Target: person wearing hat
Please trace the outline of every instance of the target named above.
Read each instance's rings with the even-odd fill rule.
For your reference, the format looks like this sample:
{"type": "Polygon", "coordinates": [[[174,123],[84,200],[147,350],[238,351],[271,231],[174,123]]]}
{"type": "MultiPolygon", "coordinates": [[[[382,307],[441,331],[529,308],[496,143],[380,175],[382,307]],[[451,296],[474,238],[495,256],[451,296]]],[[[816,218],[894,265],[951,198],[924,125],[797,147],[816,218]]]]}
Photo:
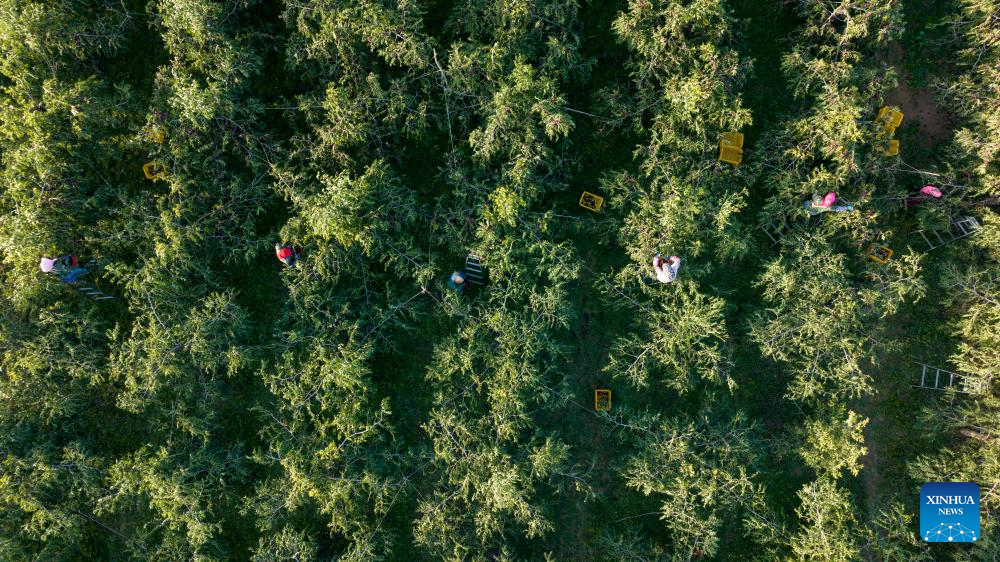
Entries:
{"type": "Polygon", "coordinates": [[[817,194],[813,194],[812,198],[804,202],[803,207],[810,216],[815,216],[822,213],[829,212],[846,212],[851,211],[855,208],[851,205],[841,206],[833,206],[836,200],[836,196],[835,192],[829,192],[824,198],[817,194]]]}
{"type": "Polygon", "coordinates": [[[918,205],[933,198],[936,199],[941,198],[943,194],[936,186],[928,184],[921,188],[918,194],[910,195],[906,200],[906,207],[910,208],[918,205]]]}
{"type": "Polygon", "coordinates": [[[466,287],[466,281],[464,273],[460,271],[456,271],[451,274],[448,285],[454,290],[459,293],[463,293],[466,287]]]}
{"type": "Polygon", "coordinates": [[[276,256],[285,266],[290,267],[294,266],[297,260],[298,255],[294,248],[289,244],[276,243],[275,248],[276,256]]]}
{"type": "Polygon", "coordinates": [[[78,281],[78,278],[88,272],[88,270],[79,266],[79,261],[75,256],[65,255],[54,259],[46,257],[41,258],[40,265],[41,272],[52,274],[58,277],[62,282],[71,283],[78,281]]]}
{"type": "Polygon", "coordinates": [[[675,280],[681,261],[678,256],[671,256],[665,260],[658,253],[653,259],[652,263],[656,279],[661,283],[669,283],[675,280]]]}

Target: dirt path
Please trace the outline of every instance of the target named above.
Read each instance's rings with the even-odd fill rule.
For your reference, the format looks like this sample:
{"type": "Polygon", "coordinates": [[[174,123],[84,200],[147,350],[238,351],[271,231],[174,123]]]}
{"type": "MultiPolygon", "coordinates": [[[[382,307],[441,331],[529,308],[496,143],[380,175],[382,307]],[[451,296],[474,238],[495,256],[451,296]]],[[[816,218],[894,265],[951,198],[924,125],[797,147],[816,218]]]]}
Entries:
{"type": "Polygon", "coordinates": [[[933,91],[926,85],[918,87],[911,86],[911,77],[903,64],[904,54],[903,46],[895,40],[889,46],[889,50],[883,59],[895,68],[899,78],[897,87],[886,94],[885,101],[886,105],[898,106],[905,115],[904,127],[907,119],[915,124],[918,133],[919,143],[925,148],[930,148],[951,138],[952,134],[953,120],[949,113],[936,104],[933,91]]]}
{"type": "MultiPolygon", "coordinates": [[[[870,420],[863,432],[867,453],[859,459],[862,464],[861,479],[865,505],[869,517],[874,517],[879,507],[883,505],[882,499],[899,493],[905,486],[902,482],[901,473],[905,473],[905,466],[900,464],[907,456],[901,453],[901,444],[907,441],[909,424],[913,421],[914,405],[908,393],[910,383],[906,366],[910,364],[906,354],[882,352],[878,354],[876,363],[863,368],[872,378],[875,392],[856,405],[855,410],[870,420]],[[902,368],[886,368],[885,365],[896,365],[902,368]]],[[[893,340],[903,337],[903,331],[898,327],[891,330],[893,340]]],[[[911,324],[902,317],[896,326],[905,326],[911,324]]]]}
{"type": "MultiPolygon", "coordinates": [[[[609,469],[611,451],[605,435],[606,429],[592,410],[594,389],[611,387],[609,378],[602,370],[607,358],[609,343],[606,336],[604,312],[597,294],[587,288],[593,275],[585,269],[580,278],[580,295],[576,305],[579,315],[572,329],[573,339],[572,359],[567,373],[572,402],[562,414],[562,425],[566,430],[566,440],[574,447],[574,460],[588,469],[592,466],[591,481],[598,502],[614,487],[614,479],[609,469]]],[[[594,520],[594,502],[584,502],[582,496],[577,496],[571,508],[563,512],[559,522],[560,528],[559,550],[560,559],[593,560],[599,559],[593,545],[594,531],[602,526],[594,520]]],[[[587,252],[585,258],[586,266],[592,270],[597,266],[592,252],[587,252]]]]}
{"type": "Polygon", "coordinates": [[[869,422],[864,431],[865,445],[869,451],[860,459],[863,465],[862,472],[862,477],[865,493],[865,504],[869,514],[874,514],[878,504],[879,490],[883,489],[883,477],[881,472],[880,441],[878,434],[879,429],[885,426],[885,421],[882,415],[878,413],[878,399],[873,399],[868,402],[867,407],[862,409],[862,413],[869,417],[869,422]]]}

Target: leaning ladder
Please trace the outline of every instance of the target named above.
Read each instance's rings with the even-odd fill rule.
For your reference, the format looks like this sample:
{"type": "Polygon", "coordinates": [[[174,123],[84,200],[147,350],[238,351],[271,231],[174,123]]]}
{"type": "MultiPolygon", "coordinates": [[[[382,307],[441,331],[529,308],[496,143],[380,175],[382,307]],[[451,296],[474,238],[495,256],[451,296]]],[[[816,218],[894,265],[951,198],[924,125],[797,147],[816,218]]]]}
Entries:
{"type": "Polygon", "coordinates": [[[924,364],[919,362],[914,362],[921,367],[920,383],[912,386],[916,388],[924,388],[934,390],[945,390],[953,387],[955,391],[970,394],[975,392],[976,388],[970,388],[965,382],[965,377],[961,374],[924,364]]]}
{"type": "Polygon", "coordinates": [[[976,218],[971,216],[956,218],[950,225],[949,229],[944,231],[932,230],[922,230],[918,232],[923,238],[928,247],[928,252],[959,239],[972,235],[980,230],[981,226],[976,218]]]}
{"type": "Polygon", "coordinates": [[[115,299],[116,297],[106,294],[92,286],[77,282],[68,284],[75,290],[96,301],[115,299]]]}
{"type": "Polygon", "coordinates": [[[470,282],[479,285],[484,285],[486,280],[486,275],[481,262],[481,258],[473,254],[469,254],[466,259],[464,271],[470,282]]]}
{"type": "Polygon", "coordinates": [[[779,243],[783,235],[788,231],[791,226],[789,222],[791,217],[787,215],[783,215],[773,219],[766,223],[761,224],[758,228],[764,232],[772,242],[772,246],[779,243]]]}

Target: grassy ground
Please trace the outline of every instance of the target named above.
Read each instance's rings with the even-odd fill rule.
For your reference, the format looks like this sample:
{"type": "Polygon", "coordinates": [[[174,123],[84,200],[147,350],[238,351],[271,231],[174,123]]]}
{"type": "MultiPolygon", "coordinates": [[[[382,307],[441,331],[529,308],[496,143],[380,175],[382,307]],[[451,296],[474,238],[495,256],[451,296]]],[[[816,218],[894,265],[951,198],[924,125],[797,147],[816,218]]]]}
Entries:
{"type": "MultiPolygon", "coordinates": [[[[907,463],[920,454],[933,452],[943,444],[921,429],[918,413],[942,398],[942,393],[913,387],[919,380],[920,368],[915,361],[947,368],[947,357],[956,349],[952,332],[944,323],[949,314],[941,300],[947,290],[940,286],[938,266],[954,248],[939,248],[924,258],[922,276],[928,284],[928,296],[915,302],[907,302],[896,315],[885,323],[885,330],[877,336],[888,344],[879,354],[879,362],[865,371],[874,379],[875,393],[853,406],[870,420],[864,436],[868,452],[862,459],[864,468],[854,487],[855,504],[864,508],[869,517],[874,517],[879,507],[895,498],[912,508],[920,484],[906,476],[907,463]]],[[[952,138],[953,120],[936,99],[934,84],[947,79],[952,69],[949,61],[954,53],[937,39],[942,31],[935,24],[957,9],[957,3],[947,0],[938,2],[915,0],[903,4],[905,28],[902,38],[877,57],[888,62],[898,74],[900,84],[886,96],[886,104],[899,106],[906,116],[896,136],[901,140],[901,160],[916,169],[934,170],[939,163],[940,149],[952,138]]],[[[887,228],[896,232],[889,244],[903,253],[908,245],[918,252],[924,251],[923,242],[915,232],[919,227],[913,209],[885,218],[887,228]]],[[[913,190],[923,184],[919,176],[913,176],[913,190]]]]}
{"type": "MultiPolygon", "coordinates": [[[[726,322],[732,339],[733,378],[739,385],[734,397],[734,406],[746,412],[748,418],[759,424],[763,435],[773,439],[775,445],[761,467],[761,480],[766,488],[768,504],[787,517],[794,517],[795,494],[811,475],[797,455],[791,455],[780,444],[791,437],[786,433],[802,419],[801,410],[783,397],[791,376],[781,367],[763,358],[758,347],[747,339],[748,321],[760,309],[760,292],[750,284],[760,273],[765,262],[778,255],[770,240],[760,231],[754,231],[758,248],[739,264],[727,264],[710,284],[716,294],[727,296],[726,322]]],[[[767,137],[772,129],[779,126],[786,116],[794,113],[799,105],[792,95],[780,63],[790,44],[790,35],[801,23],[788,4],[775,0],[733,0],[730,4],[733,16],[740,21],[740,34],[736,46],[742,59],[753,59],[753,74],[742,90],[743,103],[752,111],[754,124],[746,133],[750,146],[754,140],[767,137]]],[[[770,194],[762,177],[751,189],[747,221],[752,224],[760,206],[770,194]]],[[[725,545],[718,559],[724,559],[727,552],[735,556],[740,551],[742,540],[725,545]]]]}
{"type": "Polygon", "coordinates": [[[745,133],[749,142],[780,122],[781,116],[793,111],[796,106],[787,84],[787,79],[781,69],[782,57],[788,52],[790,45],[790,33],[802,23],[788,3],[777,0],[730,0],[731,15],[739,22],[735,28],[738,34],[734,45],[742,60],[753,60],[753,76],[741,92],[744,102],[752,111],[754,125],[745,133]]]}
{"type": "MultiPolygon", "coordinates": [[[[577,125],[569,141],[580,156],[578,168],[569,188],[557,201],[564,213],[577,219],[562,219],[561,229],[573,240],[575,253],[582,262],[581,276],[572,289],[577,320],[566,343],[569,349],[568,387],[572,393],[572,402],[561,411],[549,414],[543,423],[558,431],[573,448],[573,461],[591,471],[596,498],[588,503],[579,494],[565,499],[567,506],[555,515],[554,553],[559,560],[600,560],[602,556],[596,544],[597,534],[607,523],[626,516],[655,510],[642,496],[625,488],[614,470],[617,454],[615,441],[593,410],[594,389],[605,388],[612,389],[612,404],[629,404],[629,391],[622,385],[617,385],[603,369],[607,363],[609,349],[616,335],[624,331],[630,319],[624,312],[609,306],[594,285],[597,275],[620,266],[624,257],[622,251],[605,243],[602,228],[615,229],[614,224],[603,227],[593,221],[604,219],[577,206],[578,195],[585,190],[600,193],[598,183],[603,174],[634,167],[632,152],[638,141],[627,128],[607,134],[601,132],[601,120],[577,113],[574,118],[577,125]]],[[[619,44],[598,43],[595,38],[609,36],[611,23],[625,3],[592,3],[585,4],[581,13],[584,53],[598,61],[588,83],[569,93],[569,106],[598,115],[591,94],[603,87],[611,87],[628,77],[622,70],[629,53],[619,44]]]]}

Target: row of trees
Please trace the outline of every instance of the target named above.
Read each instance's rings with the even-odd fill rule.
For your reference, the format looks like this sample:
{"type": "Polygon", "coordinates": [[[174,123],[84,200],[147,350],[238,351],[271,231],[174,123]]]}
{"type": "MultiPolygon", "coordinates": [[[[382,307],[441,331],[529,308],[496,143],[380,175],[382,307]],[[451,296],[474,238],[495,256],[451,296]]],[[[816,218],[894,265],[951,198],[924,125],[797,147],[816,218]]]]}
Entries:
{"type": "Polygon", "coordinates": [[[142,420],[143,434],[108,470],[109,495],[101,506],[121,526],[128,524],[127,551],[136,558],[168,559],[233,557],[241,546],[230,533],[240,509],[239,498],[224,491],[247,484],[247,444],[232,428],[234,411],[226,405],[239,395],[240,382],[269,351],[254,345],[252,319],[226,270],[246,266],[260,249],[254,219],[273,197],[264,181],[269,149],[256,124],[262,109],[251,93],[252,77],[261,70],[261,60],[244,32],[240,14],[227,14],[222,5],[202,0],[152,2],[146,6],[149,25],[160,32],[166,58],[153,77],[145,121],[132,128],[131,146],[167,171],[165,180],[140,192],[122,190],[106,204],[120,209],[108,218],[124,228],[108,227],[87,238],[87,248],[109,247],[117,259],[105,268],[129,305],[129,321],[113,334],[107,376],[119,385],[116,406],[142,420]]]}
{"type": "MultiPolygon", "coordinates": [[[[417,505],[416,539],[434,558],[464,560],[542,559],[546,538],[553,534],[555,509],[570,494],[588,494],[591,486],[582,469],[569,461],[569,446],[559,435],[545,431],[538,421],[542,411],[566,406],[565,352],[561,339],[574,317],[567,288],[580,271],[571,244],[555,239],[548,214],[535,212],[547,196],[565,188],[566,162],[559,155],[574,124],[565,107],[564,89],[580,83],[590,64],[578,53],[580,26],[576,1],[556,0],[542,3],[459,3],[453,20],[456,36],[445,60],[434,60],[441,77],[438,87],[446,118],[456,107],[467,116],[445,124],[452,150],[446,183],[448,192],[439,200],[440,215],[447,221],[475,219],[466,226],[452,224],[442,238],[483,257],[490,278],[470,307],[462,306],[450,314],[455,331],[437,343],[426,375],[435,395],[425,430],[433,445],[430,490],[417,505]],[[463,100],[473,101],[474,107],[462,109],[463,100]],[[452,143],[452,139],[468,138],[468,144],[452,143]]],[[[451,262],[463,259],[452,250],[451,262]]]]}
{"type": "Polygon", "coordinates": [[[920,298],[924,290],[917,254],[898,255],[887,267],[879,268],[863,256],[868,244],[888,238],[879,214],[888,214],[900,206],[891,161],[883,155],[886,146],[873,119],[886,92],[895,85],[893,71],[872,59],[902,32],[902,5],[897,2],[844,1],[838,2],[799,2],[796,9],[805,24],[781,62],[798,105],[794,116],[773,132],[768,147],[766,183],[771,192],[760,218],[765,226],[780,225],[780,256],[766,264],[756,282],[767,308],[753,319],[750,333],[764,355],[784,366],[792,377],[786,394],[807,416],[794,431],[800,456],[816,477],[799,490],[798,525],[789,545],[797,557],[804,560],[851,560],[863,556],[879,560],[900,555],[896,548],[913,555],[908,545],[916,543],[907,533],[908,520],[894,504],[888,512],[870,514],[880,529],[860,518],[843,480],[862,471],[861,458],[867,451],[863,430],[870,421],[854,409],[874,391],[870,368],[878,366],[880,328],[907,298],[920,298]],[[831,191],[860,211],[805,219],[801,207],[803,199],[831,191]],[[892,532],[892,547],[885,548],[880,537],[892,532]]]}
{"type": "Polygon", "coordinates": [[[282,274],[284,302],[272,339],[283,343],[262,375],[272,396],[261,409],[265,444],[254,455],[268,473],[245,506],[255,517],[260,536],[256,560],[315,560],[322,556],[340,555],[345,560],[379,560],[391,555],[400,539],[384,522],[394,504],[408,497],[412,472],[404,463],[418,458],[403,449],[390,403],[376,391],[373,363],[377,348],[390,344],[390,327],[419,313],[419,302],[406,299],[428,280],[432,266],[417,248],[414,236],[428,209],[418,203],[416,191],[400,176],[395,155],[405,149],[400,135],[418,135],[427,128],[426,111],[415,99],[422,85],[419,76],[428,63],[429,45],[418,26],[419,13],[404,10],[398,12],[369,1],[352,5],[319,1],[286,5],[282,17],[292,30],[285,53],[292,72],[303,75],[304,89],[284,113],[293,132],[271,173],[289,214],[279,237],[306,249],[296,267],[282,274]],[[391,40],[382,30],[394,28],[391,40]]]}
{"type": "Polygon", "coordinates": [[[122,43],[129,14],[97,5],[75,8],[72,2],[4,2],[0,22],[0,71],[4,75],[0,108],[0,152],[3,159],[0,234],[3,251],[0,341],[2,361],[0,414],[3,436],[0,440],[0,499],[2,503],[0,556],[10,560],[31,558],[84,559],[106,550],[107,538],[92,531],[103,523],[98,506],[108,493],[105,480],[120,442],[104,425],[125,423],[126,416],[103,412],[116,398],[106,375],[108,335],[115,320],[78,299],[63,298],[59,288],[36,277],[38,256],[72,247],[97,223],[102,213],[91,197],[105,195],[109,189],[104,171],[119,158],[116,144],[105,140],[124,131],[123,108],[134,107],[134,99],[127,88],[117,88],[93,76],[122,43]]]}
{"type": "MultiPolygon", "coordinates": [[[[997,142],[1000,125],[997,109],[1000,73],[1000,28],[997,24],[1000,8],[997,2],[963,1],[961,12],[940,23],[952,45],[960,71],[954,80],[937,84],[938,97],[954,111],[959,125],[947,152],[949,167],[946,174],[950,195],[947,210],[949,216],[979,215],[982,221],[982,230],[968,246],[953,248],[941,268],[940,282],[950,313],[950,327],[958,339],[958,345],[950,359],[957,369],[966,375],[961,386],[970,396],[951,396],[926,409],[920,418],[934,434],[947,440],[949,445],[936,452],[923,455],[910,466],[909,473],[915,481],[931,481],[947,474],[949,480],[979,482],[981,489],[982,534],[990,547],[997,544],[998,488],[1000,476],[1000,420],[997,416],[1000,363],[1000,342],[997,327],[1000,323],[1000,227],[995,214],[978,205],[995,206],[1000,166],[1000,146],[997,142]]],[[[973,560],[978,554],[970,552],[960,554],[961,559],[973,560]]]]}
{"type": "Polygon", "coordinates": [[[718,263],[741,258],[751,245],[738,218],[757,170],[718,163],[716,147],[723,131],[743,131],[751,122],[750,112],[743,107],[739,93],[750,68],[733,50],[732,19],[722,1],[700,0],[690,3],[631,2],[612,27],[630,52],[629,72],[633,82],[621,111],[632,112],[629,122],[641,135],[636,152],[640,175],[625,171],[609,175],[603,183],[614,199],[610,209],[623,219],[617,238],[632,260],[625,268],[603,280],[608,300],[627,309],[636,320],[628,331],[617,336],[605,370],[614,377],[656,397],[645,410],[625,408],[606,421],[619,436],[624,454],[617,471],[628,487],[657,499],[660,522],[671,540],[667,542],[636,538],[627,522],[607,529],[614,557],[621,560],[664,559],[687,560],[720,554],[722,530],[742,527],[744,533],[766,547],[784,532],[765,504],[763,488],[756,475],[763,449],[756,427],[733,405],[730,394],[735,387],[726,350],[730,340],[723,316],[725,300],[705,293],[701,285],[718,263]],[[651,259],[656,253],[682,255],[682,277],[671,286],[647,285],[651,259]]]}

